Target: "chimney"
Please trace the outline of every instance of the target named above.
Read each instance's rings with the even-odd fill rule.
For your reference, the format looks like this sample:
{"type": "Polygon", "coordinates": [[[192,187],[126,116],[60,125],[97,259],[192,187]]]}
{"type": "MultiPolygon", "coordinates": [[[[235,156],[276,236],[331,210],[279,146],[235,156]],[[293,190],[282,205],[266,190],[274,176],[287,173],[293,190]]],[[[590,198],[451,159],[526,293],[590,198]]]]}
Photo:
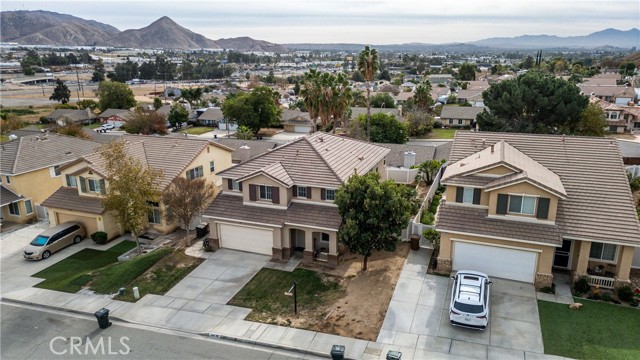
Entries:
{"type": "Polygon", "coordinates": [[[410,168],[410,167],[415,165],[416,157],[416,156],[415,152],[411,151],[408,151],[404,152],[404,160],[403,167],[406,168],[410,168]]]}

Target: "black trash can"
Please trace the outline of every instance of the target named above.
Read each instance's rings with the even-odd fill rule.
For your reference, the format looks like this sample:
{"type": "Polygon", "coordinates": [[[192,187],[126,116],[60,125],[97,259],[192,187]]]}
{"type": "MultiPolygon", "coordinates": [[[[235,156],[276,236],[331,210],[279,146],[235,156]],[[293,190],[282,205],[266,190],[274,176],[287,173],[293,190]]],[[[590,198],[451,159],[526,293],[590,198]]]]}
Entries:
{"type": "Polygon", "coordinates": [[[109,309],[103,308],[94,313],[95,317],[97,318],[100,329],[105,329],[112,325],[112,324],[109,320],[109,309]]]}
{"type": "Polygon", "coordinates": [[[330,354],[332,359],[335,360],[344,360],[344,358],[346,347],[343,345],[333,345],[330,354]]]}
{"type": "Polygon", "coordinates": [[[401,360],[402,353],[398,351],[389,350],[386,356],[386,360],[401,360]]]}
{"type": "Polygon", "coordinates": [[[209,224],[207,223],[201,223],[200,225],[196,226],[196,235],[198,239],[202,238],[208,234],[209,232],[209,224]]]}

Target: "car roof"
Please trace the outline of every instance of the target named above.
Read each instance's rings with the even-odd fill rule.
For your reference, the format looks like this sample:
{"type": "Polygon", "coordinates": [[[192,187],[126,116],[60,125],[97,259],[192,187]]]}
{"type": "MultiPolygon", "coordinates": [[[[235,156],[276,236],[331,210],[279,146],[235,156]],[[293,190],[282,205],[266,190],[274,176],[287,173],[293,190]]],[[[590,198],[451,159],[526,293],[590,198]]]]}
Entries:
{"type": "Polygon", "coordinates": [[[479,272],[469,271],[463,272],[459,271],[457,275],[458,279],[457,284],[458,289],[456,299],[455,301],[458,301],[467,304],[472,304],[474,305],[483,303],[483,293],[485,290],[484,284],[488,281],[488,277],[484,274],[479,272]]]}
{"type": "Polygon", "coordinates": [[[73,225],[77,225],[81,226],[80,222],[71,221],[70,222],[66,222],[55,226],[48,229],[39,234],[38,236],[44,236],[49,237],[53,235],[54,235],[60,231],[68,228],[73,225]]]}

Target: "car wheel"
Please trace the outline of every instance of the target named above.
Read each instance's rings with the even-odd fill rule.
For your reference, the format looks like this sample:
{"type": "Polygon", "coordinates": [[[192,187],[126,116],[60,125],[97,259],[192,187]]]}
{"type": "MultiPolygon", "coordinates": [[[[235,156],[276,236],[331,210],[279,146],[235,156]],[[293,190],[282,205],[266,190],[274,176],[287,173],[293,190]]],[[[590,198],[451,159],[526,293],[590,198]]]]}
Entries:
{"type": "Polygon", "coordinates": [[[75,237],[73,242],[75,243],[73,244],[77,244],[81,242],[82,239],[79,235],[75,237]]]}
{"type": "Polygon", "coordinates": [[[42,259],[46,259],[50,257],[51,253],[51,252],[47,250],[45,251],[44,251],[42,255],[42,259]]]}

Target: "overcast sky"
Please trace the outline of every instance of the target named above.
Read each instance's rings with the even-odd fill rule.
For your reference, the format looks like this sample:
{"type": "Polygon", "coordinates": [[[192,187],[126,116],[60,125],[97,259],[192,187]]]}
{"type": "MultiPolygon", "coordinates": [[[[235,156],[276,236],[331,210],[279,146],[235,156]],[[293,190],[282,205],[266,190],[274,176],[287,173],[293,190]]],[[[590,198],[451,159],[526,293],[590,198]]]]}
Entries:
{"type": "Polygon", "coordinates": [[[339,42],[381,44],[416,42],[436,43],[472,41],[490,37],[546,34],[563,36],[584,35],[607,28],[626,30],[640,25],[640,0],[610,0],[588,1],[564,0],[459,0],[455,1],[447,0],[326,0],[322,1],[300,0],[231,0],[227,1],[211,0],[194,1],[166,0],[99,1],[91,0],[69,1],[18,1],[2,0],[1,11],[18,10],[48,10],[106,23],[121,30],[144,27],[163,16],[168,16],[184,27],[213,39],[244,36],[280,43],[308,42],[315,43],[339,42]]]}

